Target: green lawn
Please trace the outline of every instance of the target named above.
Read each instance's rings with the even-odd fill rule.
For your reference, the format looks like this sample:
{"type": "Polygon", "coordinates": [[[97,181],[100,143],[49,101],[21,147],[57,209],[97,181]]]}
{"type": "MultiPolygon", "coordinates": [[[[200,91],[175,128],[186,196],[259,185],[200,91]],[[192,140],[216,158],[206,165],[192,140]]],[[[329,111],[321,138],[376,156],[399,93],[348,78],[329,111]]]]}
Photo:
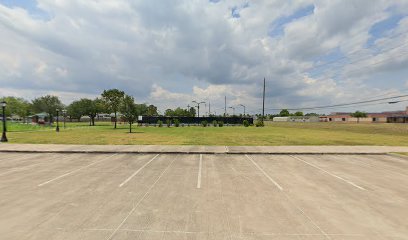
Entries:
{"type": "Polygon", "coordinates": [[[66,129],[61,128],[61,132],[55,133],[54,128],[15,124],[8,124],[8,138],[10,143],[44,143],[67,144],[154,144],[177,145],[389,145],[408,146],[408,124],[353,124],[331,123],[268,123],[264,128],[248,127],[232,127],[225,126],[221,128],[217,127],[164,127],[134,127],[134,133],[128,134],[128,125],[120,125],[115,131],[110,124],[89,127],[87,123],[68,123],[66,129]]]}

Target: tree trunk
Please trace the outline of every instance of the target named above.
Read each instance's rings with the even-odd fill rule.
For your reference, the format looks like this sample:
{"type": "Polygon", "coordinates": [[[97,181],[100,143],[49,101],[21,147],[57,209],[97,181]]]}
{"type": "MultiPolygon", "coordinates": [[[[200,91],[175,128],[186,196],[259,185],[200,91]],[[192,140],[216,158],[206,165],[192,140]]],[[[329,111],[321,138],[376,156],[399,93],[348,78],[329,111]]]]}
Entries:
{"type": "Polygon", "coordinates": [[[95,117],[92,117],[92,126],[95,126],[95,117]]]}
{"type": "Polygon", "coordinates": [[[132,123],[129,123],[130,126],[129,133],[132,133],[132,123]]]}

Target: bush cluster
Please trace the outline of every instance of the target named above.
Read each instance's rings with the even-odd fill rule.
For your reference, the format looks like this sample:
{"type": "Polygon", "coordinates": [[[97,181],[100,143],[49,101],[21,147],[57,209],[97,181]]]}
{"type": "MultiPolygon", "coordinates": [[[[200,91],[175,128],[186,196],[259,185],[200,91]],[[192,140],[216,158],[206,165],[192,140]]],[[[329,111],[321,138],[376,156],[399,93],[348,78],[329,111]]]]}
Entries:
{"type": "Polygon", "coordinates": [[[173,120],[174,122],[175,127],[179,127],[180,123],[179,119],[175,119],[173,120]]]}
{"type": "Polygon", "coordinates": [[[264,122],[261,120],[257,120],[255,124],[256,127],[264,127],[264,122]]]}
{"type": "Polygon", "coordinates": [[[223,127],[224,123],[223,121],[219,121],[218,124],[219,127],[223,127]]]}
{"type": "Polygon", "coordinates": [[[159,120],[158,119],[157,125],[158,123],[158,127],[163,127],[163,121],[159,120]]]}
{"type": "Polygon", "coordinates": [[[208,122],[204,120],[204,121],[201,122],[201,124],[203,127],[207,127],[208,123],[208,122]]]}
{"type": "Polygon", "coordinates": [[[250,125],[248,120],[244,120],[243,123],[244,127],[249,127],[250,125]]]}

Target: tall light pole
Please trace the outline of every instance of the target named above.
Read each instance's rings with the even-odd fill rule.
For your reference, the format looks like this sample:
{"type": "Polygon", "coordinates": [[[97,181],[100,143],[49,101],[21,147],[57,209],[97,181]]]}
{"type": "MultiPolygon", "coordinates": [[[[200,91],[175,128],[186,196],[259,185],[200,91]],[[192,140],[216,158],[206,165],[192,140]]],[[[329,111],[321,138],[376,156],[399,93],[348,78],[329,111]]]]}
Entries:
{"type": "Polygon", "coordinates": [[[232,109],[233,109],[233,117],[235,114],[235,107],[228,107],[232,109]]]}
{"type": "Polygon", "coordinates": [[[200,117],[199,113],[200,111],[200,104],[204,104],[203,103],[205,104],[205,102],[203,102],[191,101],[196,104],[197,104],[198,113],[198,117],[200,117]]]}
{"type": "Polygon", "coordinates": [[[246,113],[246,109],[245,105],[241,104],[238,105],[241,106],[242,106],[244,110],[244,118],[246,113]]]}
{"type": "Polygon", "coordinates": [[[57,123],[56,132],[59,132],[60,128],[59,130],[59,109],[56,109],[57,117],[57,123]]]}
{"type": "Polygon", "coordinates": [[[63,126],[65,130],[66,127],[66,115],[67,111],[68,110],[64,109],[62,111],[64,118],[63,126]]]}
{"type": "Polygon", "coordinates": [[[264,117],[265,103],[265,91],[266,83],[265,83],[266,81],[264,77],[263,92],[263,100],[262,115],[262,124],[264,121],[264,117]]]}
{"type": "Polygon", "coordinates": [[[3,142],[8,142],[8,140],[6,134],[6,118],[5,109],[7,104],[4,100],[2,103],[1,101],[2,111],[3,129],[2,136],[0,141],[3,142]]]}

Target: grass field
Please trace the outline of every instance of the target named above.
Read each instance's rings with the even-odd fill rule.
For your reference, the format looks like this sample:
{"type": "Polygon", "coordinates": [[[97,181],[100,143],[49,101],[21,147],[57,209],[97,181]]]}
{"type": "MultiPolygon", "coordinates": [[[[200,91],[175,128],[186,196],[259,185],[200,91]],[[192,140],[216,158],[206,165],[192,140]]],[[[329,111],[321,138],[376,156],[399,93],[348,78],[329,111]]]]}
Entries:
{"type": "Polygon", "coordinates": [[[132,134],[128,134],[128,125],[120,125],[115,131],[110,124],[89,127],[86,123],[68,123],[66,129],[61,128],[59,133],[55,133],[55,128],[16,124],[8,124],[8,138],[10,143],[44,143],[67,144],[127,144],[197,145],[296,145],[377,145],[400,146],[408,146],[408,125],[400,124],[353,124],[331,123],[269,123],[263,128],[250,127],[246,128],[239,126],[234,127],[228,126],[220,127],[169,127],[135,127],[132,134]]]}

